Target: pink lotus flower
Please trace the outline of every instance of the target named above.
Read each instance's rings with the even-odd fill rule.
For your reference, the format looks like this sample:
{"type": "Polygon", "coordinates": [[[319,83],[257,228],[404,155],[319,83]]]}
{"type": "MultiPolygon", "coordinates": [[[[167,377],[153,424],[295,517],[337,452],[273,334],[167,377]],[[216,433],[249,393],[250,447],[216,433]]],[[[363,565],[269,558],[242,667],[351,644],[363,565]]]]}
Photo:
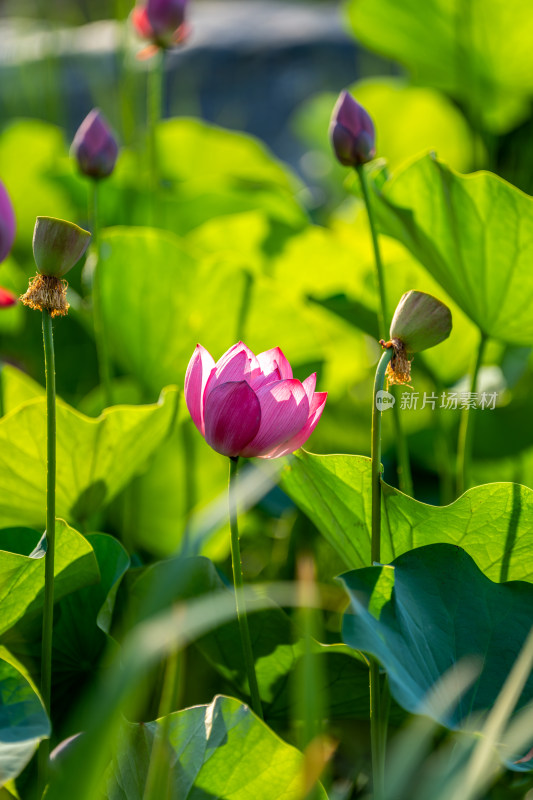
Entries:
{"type": "Polygon", "coordinates": [[[17,297],[13,293],[6,289],[0,286],[0,309],[5,308],[11,307],[17,303],[17,297]]]}
{"type": "Polygon", "coordinates": [[[197,345],[186,372],[184,393],[187,405],[194,423],[209,445],[218,452],[229,457],[251,457],[276,458],[293,452],[303,445],[316,427],[325,406],[327,393],[314,391],[316,383],[316,372],[302,382],[293,378],[291,366],[279,347],[256,355],[243,343],[239,342],[228,350],[216,363],[204,347],[197,345]]]}

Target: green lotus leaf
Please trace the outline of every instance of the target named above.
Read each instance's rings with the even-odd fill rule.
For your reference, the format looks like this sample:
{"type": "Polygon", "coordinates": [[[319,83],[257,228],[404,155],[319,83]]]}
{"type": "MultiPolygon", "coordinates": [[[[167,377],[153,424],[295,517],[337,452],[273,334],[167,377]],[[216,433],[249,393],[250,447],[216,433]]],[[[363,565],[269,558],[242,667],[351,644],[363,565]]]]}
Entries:
{"type": "MultiPolygon", "coordinates": [[[[462,546],[487,576],[495,581],[516,580],[533,581],[533,491],[525,486],[509,483],[494,483],[472,488],[449,506],[437,507],[419,502],[384,483],[382,501],[382,535],[381,554],[384,564],[413,548],[435,543],[447,543],[462,546]]],[[[287,464],[282,473],[282,487],[314,523],[351,569],[370,564],[371,496],[371,460],[361,456],[339,455],[319,456],[300,450],[287,464]]]]}

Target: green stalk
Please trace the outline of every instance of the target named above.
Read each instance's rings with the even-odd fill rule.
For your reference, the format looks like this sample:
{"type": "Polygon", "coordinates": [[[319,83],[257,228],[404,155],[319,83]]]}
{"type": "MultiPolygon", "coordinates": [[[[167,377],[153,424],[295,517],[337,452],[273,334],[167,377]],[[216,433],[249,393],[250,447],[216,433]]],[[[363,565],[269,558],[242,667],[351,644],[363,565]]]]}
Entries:
{"type": "Polygon", "coordinates": [[[2,361],[0,361],[0,418],[4,416],[4,387],[3,370],[3,366],[4,366],[2,361]]]}
{"type": "Polygon", "coordinates": [[[392,348],[384,351],[378,364],[375,376],[373,395],[372,422],[371,464],[372,484],[372,517],[371,540],[371,563],[380,561],[381,504],[381,413],[376,404],[377,392],[383,390],[385,379],[385,372],[394,352],[392,348]]]}
{"type": "Polygon", "coordinates": [[[239,309],[236,328],[236,341],[244,341],[246,333],[246,325],[248,318],[251,302],[251,298],[254,285],[254,277],[252,273],[245,269],[243,272],[244,280],[243,291],[240,308],[239,309]]]}
{"type": "MultiPolygon", "coordinates": [[[[46,383],[47,415],[47,485],[46,530],[45,581],[42,635],[41,668],[41,695],[49,717],[51,710],[52,649],[53,627],[55,534],[55,499],[56,477],[56,408],[55,365],[52,320],[50,310],[43,310],[42,314],[46,383]]],[[[50,739],[44,739],[40,744],[38,756],[38,775],[41,796],[47,784],[50,744],[50,739]]]]}
{"type": "Polygon", "coordinates": [[[94,332],[100,379],[104,394],[104,400],[107,407],[111,406],[113,401],[112,394],[112,374],[111,363],[105,330],[103,311],[101,280],[100,247],[99,202],[99,180],[91,180],[90,188],[91,198],[91,218],[94,249],[96,260],[93,276],[92,291],[94,332]]]}
{"type": "Polygon", "coordinates": [[[229,515],[231,534],[231,545],[232,563],[237,615],[241,639],[245,667],[250,691],[252,708],[259,718],[264,719],[255,669],[253,653],[247,618],[243,587],[244,583],[241,560],[237,513],[237,487],[238,457],[230,458],[229,485],[229,515]]]}
{"type": "Polygon", "coordinates": [[[182,654],[179,655],[176,649],[167,658],[165,673],[158,714],[158,718],[162,720],[161,724],[156,732],[153,744],[145,787],[143,794],[143,800],[167,800],[170,794],[169,779],[168,756],[170,721],[170,715],[174,708],[181,678],[180,661],[182,654]]]}
{"type": "Polygon", "coordinates": [[[313,558],[309,553],[299,557],[297,566],[299,607],[297,615],[298,628],[302,631],[304,648],[302,659],[295,674],[295,691],[299,718],[303,723],[299,735],[298,747],[305,754],[304,771],[305,800],[317,800],[319,796],[317,785],[311,780],[316,764],[312,762],[318,757],[313,751],[313,744],[319,747],[322,730],[322,720],[326,717],[327,695],[323,692],[318,691],[316,687],[325,685],[321,662],[316,658],[314,647],[315,641],[321,641],[321,619],[317,610],[319,603],[315,580],[315,567],[313,558]]]}
{"type": "MultiPolygon", "coordinates": [[[[388,331],[387,308],[384,272],[377,232],[377,228],[370,198],[365,170],[363,165],[358,165],[356,169],[360,182],[364,201],[367,212],[373,247],[378,288],[380,301],[378,309],[379,338],[388,339],[388,331]]],[[[413,487],[408,448],[406,438],[403,432],[399,410],[399,404],[395,403],[392,410],[395,434],[398,468],[398,478],[400,490],[409,495],[413,496],[413,487]]]]}
{"type": "MultiPolygon", "coordinates": [[[[474,418],[469,408],[464,408],[461,418],[458,441],[457,462],[457,496],[463,494],[470,486],[470,478],[472,454],[474,418]]],[[[487,335],[480,330],[480,339],[471,377],[470,392],[475,394],[479,373],[483,360],[487,339],[487,335]]]]}
{"type": "Polygon", "coordinates": [[[148,150],[149,184],[150,199],[149,208],[150,217],[149,224],[153,225],[157,216],[157,199],[159,184],[159,175],[157,153],[157,127],[161,119],[162,113],[163,80],[164,70],[164,59],[165,51],[161,50],[152,57],[152,63],[148,75],[147,111],[148,117],[148,150]]]}
{"type": "MultiPolygon", "coordinates": [[[[372,488],[371,564],[380,561],[381,511],[381,412],[377,407],[377,392],[383,389],[385,381],[385,372],[394,352],[391,347],[383,352],[376,371],[373,394],[371,464],[372,488]]],[[[374,800],[382,800],[384,793],[384,768],[386,733],[388,710],[385,716],[382,711],[379,663],[371,657],[370,662],[370,710],[371,744],[374,800]]],[[[388,708],[386,690],[384,696],[384,709],[388,708]]]]}
{"type": "Polygon", "coordinates": [[[370,671],[369,675],[370,695],[370,715],[371,737],[372,770],[373,786],[373,800],[383,800],[384,794],[384,764],[386,731],[383,730],[382,719],[381,701],[380,680],[380,672],[379,663],[373,658],[369,657],[370,671]]]}

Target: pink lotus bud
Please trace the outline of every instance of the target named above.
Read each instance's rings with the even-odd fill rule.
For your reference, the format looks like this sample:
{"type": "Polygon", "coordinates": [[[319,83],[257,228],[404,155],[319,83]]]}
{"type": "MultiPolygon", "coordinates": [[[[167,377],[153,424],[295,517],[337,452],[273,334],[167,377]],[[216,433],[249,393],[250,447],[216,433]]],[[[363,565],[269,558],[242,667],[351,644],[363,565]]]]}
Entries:
{"type": "Polygon", "coordinates": [[[342,91],[333,110],[329,131],[331,142],[337,159],[344,165],[356,167],[368,162],[374,158],[376,153],[375,142],[375,130],[372,120],[366,110],[354,100],[348,92],[342,91]]]}
{"type": "Polygon", "coordinates": [[[151,41],[158,47],[167,48],[182,41],[183,37],[187,0],[147,0],[146,4],[135,7],[132,14],[132,23],[140,36],[151,41]]]}
{"type": "Polygon", "coordinates": [[[184,394],[188,409],[196,426],[209,445],[218,452],[229,457],[251,457],[274,458],[289,454],[302,446],[313,432],[324,409],[327,393],[315,392],[316,374],[310,375],[303,383],[293,378],[291,366],[278,347],[255,356],[244,343],[239,342],[227,351],[216,363],[206,349],[198,344],[186,371],[184,394]]]}
{"type": "Polygon", "coordinates": [[[10,307],[16,304],[17,298],[13,293],[8,290],[4,288],[0,287],[0,309],[10,307]]]}
{"type": "Polygon", "coordinates": [[[149,21],[153,30],[158,37],[163,38],[173,35],[176,30],[184,23],[187,0],[148,0],[146,7],[149,21]]]}
{"type": "Polygon", "coordinates": [[[118,154],[118,145],[109,126],[98,108],[94,108],[86,117],[78,129],[72,142],[71,153],[77,159],[79,167],[82,173],[93,178],[103,178],[109,176],[114,169],[118,154]]]}
{"type": "Polygon", "coordinates": [[[14,242],[16,226],[14,212],[8,193],[0,180],[0,263],[6,258],[10,251],[14,242]]]}

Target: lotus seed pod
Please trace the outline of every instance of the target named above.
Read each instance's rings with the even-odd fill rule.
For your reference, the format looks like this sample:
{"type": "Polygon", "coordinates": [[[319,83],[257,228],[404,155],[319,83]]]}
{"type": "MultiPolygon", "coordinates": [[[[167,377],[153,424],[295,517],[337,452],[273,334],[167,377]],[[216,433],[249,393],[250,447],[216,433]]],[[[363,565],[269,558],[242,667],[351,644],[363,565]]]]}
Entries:
{"type": "Polygon", "coordinates": [[[409,291],[402,296],[394,314],[390,329],[390,340],[396,339],[401,340],[408,354],[413,354],[437,345],[446,339],[450,334],[452,327],[451,311],[446,305],[431,295],[417,291],[409,291]]]}
{"type": "Polygon", "coordinates": [[[59,278],[66,274],[77,262],[85,252],[91,239],[91,234],[87,231],[70,222],[50,217],[37,217],[33,239],[33,252],[38,271],[42,275],[59,278]]]}

